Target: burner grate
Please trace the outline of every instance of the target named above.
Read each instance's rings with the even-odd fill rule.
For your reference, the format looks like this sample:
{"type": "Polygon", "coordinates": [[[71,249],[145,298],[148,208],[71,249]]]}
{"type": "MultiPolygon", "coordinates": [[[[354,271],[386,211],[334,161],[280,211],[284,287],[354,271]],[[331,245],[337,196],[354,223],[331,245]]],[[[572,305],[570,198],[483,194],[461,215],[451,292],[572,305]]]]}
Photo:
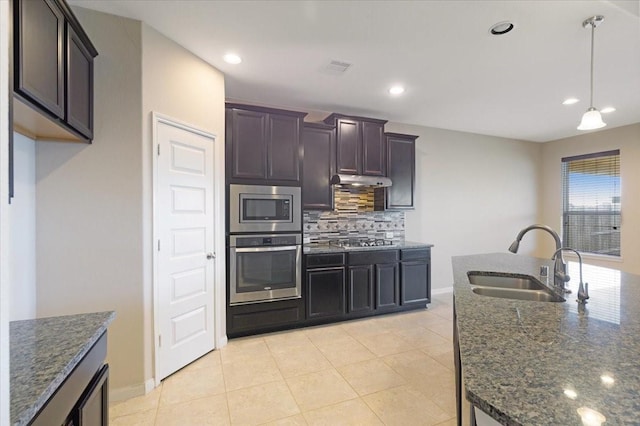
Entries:
{"type": "Polygon", "coordinates": [[[348,240],[341,240],[333,242],[333,240],[330,244],[345,248],[360,247],[374,247],[391,246],[395,244],[392,240],[380,239],[350,239],[348,240]]]}

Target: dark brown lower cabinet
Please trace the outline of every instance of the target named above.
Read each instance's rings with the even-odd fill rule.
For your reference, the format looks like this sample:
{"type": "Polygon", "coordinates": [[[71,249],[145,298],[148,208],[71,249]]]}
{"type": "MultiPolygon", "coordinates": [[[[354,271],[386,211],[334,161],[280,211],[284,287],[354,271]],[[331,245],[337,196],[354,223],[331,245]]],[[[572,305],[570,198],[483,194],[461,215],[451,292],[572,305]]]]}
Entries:
{"type": "Polygon", "coordinates": [[[376,309],[379,311],[390,309],[394,309],[398,307],[400,303],[399,280],[399,269],[397,263],[393,263],[389,264],[380,264],[376,265],[376,309]]]}
{"type": "Polygon", "coordinates": [[[345,315],[345,266],[339,266],[319,269],[309,270],[306,273],[307,307],[308,318],[323,318],[340,317],[345,315]]]}
{"type": "Polygon", "coordinates": [[[31,426],[71,425],[76,426],[107,426],[109,422],[108,415],[108,383],[109,367],[105,363],[107,344],[106,331],[98,340],[63,382],[32,421],[31,426]]]}
{"type": "Polygon", "coordinates": [[[353,315],[379,313],[387,310],[391,310],[399,306],[399,284],[398,263],[399,257],[398,250],[375,250],[371,251],[353,252],[348,253],[348,261],[349,277],[348,282],[349,314],[353,315]]]}
{"type": "Polygon", "coordinates": [[[304,326],[314,325],[426,307],[430,300],[430,248],[389,249],[306,254],[303,259],[304,268],[303,299],[298,299],[227,307],[227,336],[233,337],[304,326]]]}
{"type": "Polygon", "coordinates": [[[370,312],[374,310],[374,288],[373,284],[374,270],[374,265],[360,265],[356,266],[349,266],[348,289],[348,312],[351,314],[357,314],[370,312]]]}
{"type": "Polygon", "coordinates": [[[401,276],[400,284],[401,306],[424,305],[430,302],[430,249],[410,249],[408,250],[401,250],[400,276],[401,276]]]}
{"type": "Polygon", "coordinates": [[[106,363],[101,370],[96,375],[92,382],[86,390],[79,403],[72,414],[72,423],[67,423],[67,425],[80,426],[108,426],[109,422],[108,415],[108,385],[109,367],[106,363]]]}

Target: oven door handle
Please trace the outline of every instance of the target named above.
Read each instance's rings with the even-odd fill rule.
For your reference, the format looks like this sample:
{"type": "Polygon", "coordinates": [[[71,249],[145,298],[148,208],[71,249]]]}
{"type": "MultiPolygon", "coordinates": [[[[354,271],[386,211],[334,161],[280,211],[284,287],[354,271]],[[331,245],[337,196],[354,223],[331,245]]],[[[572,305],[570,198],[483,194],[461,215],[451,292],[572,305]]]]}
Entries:
{"type": "Polygon", "coordinates": [[[292,246],[286,246],[264,247],[259,247],[237,248],[233,248],[234,252],[239,253],[262,252],[267,252],[286,251],[297,250],[299,246],[294,245],[292,246]]]}

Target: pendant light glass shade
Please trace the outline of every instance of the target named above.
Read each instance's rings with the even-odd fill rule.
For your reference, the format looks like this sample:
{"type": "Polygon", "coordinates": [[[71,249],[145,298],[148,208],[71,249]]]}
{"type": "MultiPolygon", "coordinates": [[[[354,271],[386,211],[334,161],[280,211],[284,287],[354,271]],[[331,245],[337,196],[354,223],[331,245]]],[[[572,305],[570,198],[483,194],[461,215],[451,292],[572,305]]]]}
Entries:
{"type": "Polygon", "coordinates": [[[594,107],[590,107],[584,114],[580,123],[577,129],[580,130],[592,130],[601,128],[606,126],[606,123],[603,122],[600,112],[594,107]]]}
{"type": "Polygon", "coordinates": [[[600,112],[593,106],[593,79],[594,71],[593,73],[594,65],[594,36],[596,27],[604,21],[604,16],[598,15],[586,19],[582,24],[584,28],[591,28],[591,52],[590,75],[590,106],[587,111],[583,114],[582,119],[577,129],[580,130],[592,130],[601,128],[606,126],[602,119],[600,112]]]}

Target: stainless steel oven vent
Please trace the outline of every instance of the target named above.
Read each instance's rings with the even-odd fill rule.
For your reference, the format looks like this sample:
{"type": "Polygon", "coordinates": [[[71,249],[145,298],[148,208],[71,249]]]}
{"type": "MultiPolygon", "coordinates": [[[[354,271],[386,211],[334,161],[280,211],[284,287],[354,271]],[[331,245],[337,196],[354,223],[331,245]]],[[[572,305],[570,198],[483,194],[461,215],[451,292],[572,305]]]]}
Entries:
{"type": "Polygon", "coordinates": [[[392,186],[392,180],[386,177],[374,176],[357,175],[337,174],[333,176],[330,181],[332,185],[346,185],[357,186],[380,187],[388,187],[392,186]]]}

